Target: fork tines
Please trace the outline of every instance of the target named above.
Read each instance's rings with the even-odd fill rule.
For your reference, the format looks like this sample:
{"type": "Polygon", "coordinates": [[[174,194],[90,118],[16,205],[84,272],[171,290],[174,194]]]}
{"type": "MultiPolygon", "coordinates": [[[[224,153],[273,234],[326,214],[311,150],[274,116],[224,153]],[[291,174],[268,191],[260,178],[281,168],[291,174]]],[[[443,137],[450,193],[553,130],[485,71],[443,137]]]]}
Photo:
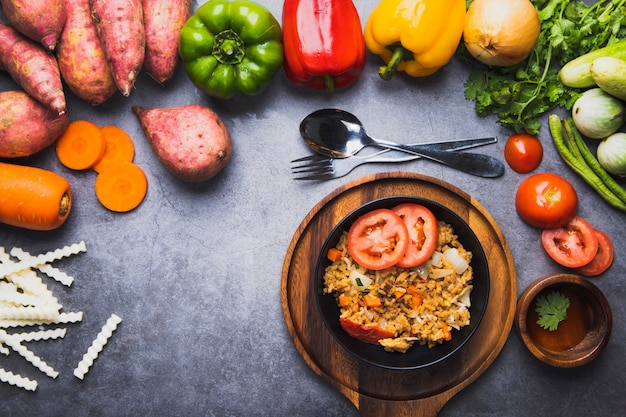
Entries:
{"type": "Polygon", "coordinates": [[[313,155],[308,156],[296,159],[291,161],[292,166],[291,167],[292,174],[305,174],[304,176],[294,177],[294,179],[323,179],[333,174],[334,169],[333,166],[333,159],[325,156],[313,154],[313,155]]]}

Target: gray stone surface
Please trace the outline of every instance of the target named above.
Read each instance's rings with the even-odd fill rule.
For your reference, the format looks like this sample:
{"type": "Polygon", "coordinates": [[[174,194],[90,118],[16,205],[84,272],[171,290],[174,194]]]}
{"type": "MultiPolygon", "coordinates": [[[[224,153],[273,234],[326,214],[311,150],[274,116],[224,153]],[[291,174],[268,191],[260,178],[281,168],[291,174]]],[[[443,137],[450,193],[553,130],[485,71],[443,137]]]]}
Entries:
{"type": "MultiPolygon", "coordinates": [[[[377,76],[378,58],[368,53],[367,68],[354,87],[328,94],[292,86],[281,70],[263,95],[221,101],[212,99],[194,88],[181,68],[172,82],[160,87],[143,72],[128,100],[118,95],[100,107],[91,107],[68,93],[70,118],[122,126],[135,139],[136,161],[148,174],[149,192],[141,207],[127,214],[110,213],[97,202],[93,188],[94,172],[71,172],[60,165],[51,148],[24,162],[54,170],[69,179],[76,195],[72,215],[58,231],[38,233],[0,225],[0,245],[8,249],[17,246],[34,254],[84,240],[88,252],[55,263],[76,278],[71,288],[49,284],[67,311],[84,311],[84,322],[69,325],[65,339],[27,344],[30,348],[61,373],[55,380],[46,377],[17,355],[0,356],[0,366],[40,382],[35,394],[0,383],[0,416],[358,416],[358,410],[307,366],[294,347],[285,326],[279,292],[284,256],[295,231],[308,212],[330,191],[361,175],[395,169],[422,173],[445,180],[473,195],[496,219],[508,240],[517,270],[518,295],[535,278],[564,270],[548,259],[540,244],[540,232],[523,223],[514,210],[515,189],[524,177],[508,169],[502,178],[490,180],[476,178],[434,163],[419,161],[396,165],[364,165],[342,179],[319,183],[296,182],[290,177],[289,160],[310,154],[298,131],[299,121],[310,112],[323,107],[339,107],[356,113],[373,136],[407,143],[411,142],[497,135],[500,141],[479,151],[503,159],[504,141],[509,133],[492,118],[480,118],[462,92],[469,68],[455,60],[432,77],[420,79],[399,76],[386,83],[377,76]],[[130,109],[131,105],[166,107],[191,103],[207,104],[221,116],[233,135],[234,155],[229,166],[207,184],[185,184],[172,177],[156,159],[130,109]],[[114,312],[125,319],[82,382],[71,373],[108,316],[114,312]]],[[[592,364],[576,369],[553,369],[532,357],[513,330],[498,358],[480,378],[449,401],[439,416],[566,416],[619,415],[626,407],[625,330],[625,216],[604,204],[583,181],[565,166],[553,147],[545,122],[540,135],[546,154],[538,171],[558,172],[572,182],[580,194],[579,214],[612,236],[617,253],[611,271],[594,281],[606,295],[613,309],[614,326],[612,339],[603,354],[592,364]]],[[[377,1],[359,0],[357,4],[363,23],[377,1]]],[[[18,88],[6,73],[0,73],[0,91],[18,88]]],[[[281,16],[282,1],[263,1],[277,17],[281,16]]]]}

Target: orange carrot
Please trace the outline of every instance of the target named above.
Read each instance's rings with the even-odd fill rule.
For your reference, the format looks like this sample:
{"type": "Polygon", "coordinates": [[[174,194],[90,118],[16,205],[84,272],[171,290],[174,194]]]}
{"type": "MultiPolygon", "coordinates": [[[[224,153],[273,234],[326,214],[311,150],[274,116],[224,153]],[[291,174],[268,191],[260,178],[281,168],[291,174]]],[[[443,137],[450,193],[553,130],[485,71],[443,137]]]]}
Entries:
{"type": "Polygon", "coordinates": [[[109,165],[114,162],[123,161],[132,162],[134,158],[134,144],[130,136],[122,129],[116,126],[103,126],[100,128],[105,140],[106,145],[104,154],[98,162],[93,167],[94,170],[99,173],[103,171],[109,165]]]}
{"type": "Polygon", "coordinates": [[[344,294],[340,294],[338,301],[339,302],[339,306],[344,307],[348,306],[350,302],[350,297],[344,294]]]}
{"type": "Polygon", "coordinates": [[[130,162],[124,161],[118,161],[110,165],[96,177],[95,184],[95,192],[98,199],[103,206],[112,211],[121,212],[127,212],[137,207],[143,200],[147,192],[147,179],[142,169],[138,166],[130,162]]]}
{"type": "Polygon", "coordinates": [[[38,168],[5,163],[0,162],[0,222],[14,226],[34,230],[44,231],[56,229],[64,223],[69,215],[72,204],[72,190],[67,180],[53,172],[38,168]]]}
{"type": "Polygon", "coordinates": [[[339,249],[335,248],[330,248],[328,251],[327,255],[328,259],[332,262],[335,262],[341,259],[342,253],[339,249]]]}
{"type": "Polygon", "coordinates": [[[420,306],[423,301],[425,297],[415,286],[411,285],[410,285],[407,290],[412,296],[412,308],[416,308],[420,306]]]}
{"type": "Polygon", "coordinates": [[[363,298],[364,304],[368,307],[372,308],[376,308],[381,306],[381,301],[379,297],[371,293],[367,293],[363,298]]]}
{"type": "Polygon", "coordinates": [[[57,156],[61,163],[68,168],[75,170],[84,170],[92,167],[103,157],[106,147],[106,143],[101,130],[97,125],[89,121],[83,120],[76,120],[69,123],[65,131],[57,141],[56,148],[57,156]]]}
{"type": "Polygon", "coordinates": [[[406,290],[403,288],[402,287],[398,287],[394,292],[394,296],[396,300],[398,300],[403,297],[406,293],[406,290]]]}

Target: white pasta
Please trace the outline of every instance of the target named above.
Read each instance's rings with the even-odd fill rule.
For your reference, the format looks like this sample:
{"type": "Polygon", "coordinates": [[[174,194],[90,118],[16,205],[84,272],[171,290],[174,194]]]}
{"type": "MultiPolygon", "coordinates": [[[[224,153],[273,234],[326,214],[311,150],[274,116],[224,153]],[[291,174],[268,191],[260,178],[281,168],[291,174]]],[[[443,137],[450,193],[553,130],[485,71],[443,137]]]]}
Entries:
{"type": "Polygon", "coordinates": [[[38,385],[37,381],[31,380],[27,378],[15,374],[0,367],[0,381],[31,391],[35,391],[38,385]]]}
{"type": "Polygon", "coordinates": [[[34,366],[42,372],[53,379],[58,376],[58,372],[55,370],[39,357],[36,355],[11,335],[0,329],[0,339],[13,350],[18,353],[34,366]]]}
{"type": "Polygon", "coordinates": [[[83,311],[77,312],[64,312],[60,313],[57,319],[53,320],[44,320],[40,319],[36,320],[3,319],[0,319],[0,328],[8,328],[24,326],[31,326],[49,324],[61,324],[74,323],[79,322],[83,320],[83,311]]]}
{"type": "Polygon", "coordinates": [[[11,282],[0,282],[0,301],[4,302],[0,306],[4,307],[8,305],[18,305],[29,306],[40,305],[43,301],[41,297],[23,293],[18,291],[18,286],[11,282]]]}
{"type": "Polygon", "coordinates": [[[94,340],[88,350],[83,356],[82,360],[78,364],[73,373],[76,377],[82,380],[96,358],[108,341],[112,334],[116,329],[118,324],[123,320],[115,314],[112,314],[94,340]]]}
{"type": "MultiPolygon", "coordinates": [[[[34,267],[45,274],[66,286],[71,286],[74,280],[74,278],[66,274],[66,273],[49,264],[45,263],[36,265],[34,267]]],[[[11,251],[11,255],[15,257],[21,261],[27,261],[31,258],[34,258],[31,254],[25,251],[20,248],[13,248],[11,251]]]]}
{"type": "Polygon", "coordinates": [[[31,320],[40,319],[50,321],[58,320],[59,314],[59,306],[55,305],[50,306],[47,305],[43,306],[17,306],[0,308],[0,318],[7,319],[20,319],[31,320]]]}
{"type": "MultiPolygon", "coordinates": [[[[66,328],[38,329],[9,333],[3,329],[51,325],[63,323],[75,323],[83,320],[83,311],[61,312],[63,307],[38,274],[44,274],[69,287],[75,279],[52,265],[53,261],[86,251],[85,243],[81,242],[36,256],[30,254],[20,248],[13,248],[8,254],[5,248],[0,246],[0,354],[9,355],[13,350],[46,375],[55,379],[59,373],[22,343],[28,342],[64,338],[66,334],[66,328]]],[[[74,375],[82,380],[122,319],[117,314],[112,314],[94,340],[74,371],[74,375]]],[[[37,382],[0,368],[0,381],[33,391],[37,389],[37,382]]]]}
{"type": "Polygon", "coordinates": [[[45,340],[56,339],[65,337],[66,333],[66,328],[57,328],[55,329],[41,330],[37,331],[16,333],[12,334],[13,338],[21,342],[27,342],[45,340]]]}
{"type": "MultiPolygon", "coordinates": [[[[42,254],[35,256],[30,256],[26,260],[15,263],[4,263],[0,264],[0,275],[4,275],[4,276],[27,269],[34,268],[38,265],[49,263],[59,259],[80,253],[86,251],[86,246],[83,240],[79,243],[77,243],[42,254]]],[[[17,254],[20,249],[14,249],[17,254]]]]}

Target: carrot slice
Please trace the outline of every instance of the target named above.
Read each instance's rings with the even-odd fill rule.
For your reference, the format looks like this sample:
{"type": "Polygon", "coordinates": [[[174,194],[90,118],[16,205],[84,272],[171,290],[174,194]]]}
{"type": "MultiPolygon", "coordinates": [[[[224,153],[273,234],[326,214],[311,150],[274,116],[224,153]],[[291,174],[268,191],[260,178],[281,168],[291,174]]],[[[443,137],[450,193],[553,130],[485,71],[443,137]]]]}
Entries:
{"type": "Polygon", "coordinates": [[[342,253],[339,249],[335,248],[330,248],[328,251],[327,255],[328,259],[332,262],[335,262],[341,259],[342,253]]]}
{"type": "Polygon", "coordinates": [[[98,199],[103,206],[112,211],[121,212],[127,212],[137,207],[143,200],[147,192],[148,185],[146,175],[140,167],[128,161],[118,161],[109,165],[105,170],[98,174],[95,181],[95,192],[98,199]]]}
{"type": "Polygon", "coordinates": [[[106,166],[117,161],[123,161],[132,162],[135,154],[134,144],[128,133],[119,127],[111,125],[100,127],[106,143],[104,154],[98,162],[93,167],[94,170],[99,173],[106,169],[106,166]]]}
{"type": "Polygon", "coordinates": [[[76,120],[70,122],[66,130],[57,141],[56,148],[57,156],[61,163],[68,168],[75,170],[84,170],[93,167],[102,157],[105,151],[106,143],[103,135],[99,127],[94,123],[84,120],[76,120]]]}

